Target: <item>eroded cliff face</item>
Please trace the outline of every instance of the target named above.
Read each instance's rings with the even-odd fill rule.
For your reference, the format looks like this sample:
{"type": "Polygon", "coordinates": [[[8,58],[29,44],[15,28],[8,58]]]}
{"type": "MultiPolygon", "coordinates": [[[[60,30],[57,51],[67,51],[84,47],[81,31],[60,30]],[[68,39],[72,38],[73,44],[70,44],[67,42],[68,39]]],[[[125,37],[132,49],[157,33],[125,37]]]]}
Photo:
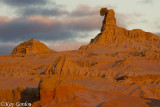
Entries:
{"type": "Polygon", "coordinates": [[[126,51],[133,55],[142,53],[147,56],[151,56],[151,55],[158,58],[160,57],[160,37],[156,35],[149,32],[145,32],[145,31],[139,29],[129,30],[126,29],[121,27],[118,27],[116,24],[115,14],[113,10],[109,10],[109,11],[104,17],[104,19],[102,25],[101,32],[93,39],[91,41],[89,45],[83,46],[79,49],[85,51],[95,51],[99,49],[103,50],[104,51],[100,53],[114,52],[112,51],[120,52],[122,52],[126,51]]]}
{"type": "Polygon", "coordinates": [[[55,51],[49,49],[45,44],[39,41],[32,39],[29,40],[20,44],[15,48],[14,49],[12,52],[12,54],[22,54],[27,55],[40,54],[51,53],[55,51]]]}
{"type": "Polygon", "coordinates": [[[53,63],[55,64],[49,65],[50,66],[46,69],[45,74],[51,74],[66,75],[74,75],[75,74],[76,76],[76,71],[78,67],[77,65],[70,60],[68,56],[59,56],[61,57],[57,58],[55,62],[53,63]]]}
{"type": "Polygon", "coordinates": [[[13,50],[12,55],[8,55],[0,56],[0,101],[19,102],[23,102],[28,101],[32,103],[32,107],[38,107],[42,106],[47,107],[67,107],[65,106],[74,107],[111,107],[118,106],[122,107],[127,106],[127,107],[134,106],[145,107],[160,106],[160,51],[159,38],[157,35],[137,29],[131,31],[116,25],[115,14],[113,10],[109,10],[104,16],[101,32],[86,46],[81,47],[79,50],[60,52],[53,52],[47,46],[40,42],[32,39],[20,44],[13,50]],[[38,57],[34,55],[40,55],[38,57]],[[26,57],[21,57],[23,55],[26,57]]]}
{"type": "Polygon", "coordinates": [[[52,77],[41,81],[41,82],[39,86],[39,92],[40,100],[32,104],[34,105],[31,106],[36,107],[44,106],[53,107],[68,107],[66,106],[72,107],[76,107],[74,106],[81,107],[94,107],[98,106],[103,107],[114,107],[116,103],[116,107],[130,106],[130,105],[134,107],[135,106],[139,107],[143,106],[144,107],[148,107],[147,102],[149,103],[151,101],[140,98],[137,98],[129,96],[127,96],[123,94],[114,92],[102,91],[89,90],[84,87],[83,85],[70,82],[64,80],[57,77],[58,76],[54,76],[52,77]]]}

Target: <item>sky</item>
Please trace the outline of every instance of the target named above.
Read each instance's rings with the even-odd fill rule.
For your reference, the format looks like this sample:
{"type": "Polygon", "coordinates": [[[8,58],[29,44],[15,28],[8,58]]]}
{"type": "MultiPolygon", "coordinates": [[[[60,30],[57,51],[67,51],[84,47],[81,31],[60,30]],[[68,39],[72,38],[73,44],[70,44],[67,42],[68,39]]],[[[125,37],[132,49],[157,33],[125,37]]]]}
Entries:
{"type": "Polygon", "coordinates": [[[141,29],[145,31],[154,33],[160,36],[160,16],[159,12],[160,8],[160,0],[0,0],[0,55],[6,54],[10,54],[14,48],[20,43],[24,41],[28,40],[32,38],[39,40],[43,42],[51,49],[58,51],[62,51],[78,49],[81,46],[89,43],[91,39],[95,37],[100,31],[101,26],[103,17],[99,15],[99,11],[101,7],[106,7],[109,9],[114,9],[116,15],[117,25],[129,29],[129,30],[134,29],[141,29]]]}

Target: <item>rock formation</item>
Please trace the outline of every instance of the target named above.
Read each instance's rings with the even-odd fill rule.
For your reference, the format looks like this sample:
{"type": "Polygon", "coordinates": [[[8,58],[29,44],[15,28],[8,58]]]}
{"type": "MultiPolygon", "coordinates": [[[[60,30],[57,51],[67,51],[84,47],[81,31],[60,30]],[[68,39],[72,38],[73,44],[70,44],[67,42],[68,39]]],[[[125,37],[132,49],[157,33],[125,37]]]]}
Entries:
{"type": "Polygon", "coordinates": [[[56,76],[52,76],[51,78],[43,79],[40,83],[38,89],[39,89],[39,93],[37,94],[39,94],[41,103],[43,102],[44,104],[46,103],[50,103],[53,99],[54,101],[54,103],[58,103],[65,102],[65,101],[74,99],[74,96],[73,91],[75,90],[77,91],[84,88],[82,85],[76,84],[69,82],[64,81],[64,80],[59,77],[59,78],[56,76]]]}
{"type": "Polygon", "coordinates": [[[29,55],[38,54],[49,53],[54,52],[48,48],[45,44],[39,41],[32,39],[29,40],[20,44],[15,48],[13,50],[12,54],[24,54],[29,55]]]}
{"type": "Polygon", "coordinates": [[[102,25],[101,32],[93,39],[91,41],[89,45],[83,46],[79,49],[82,50],[86,53],[86,51],[96,50],[101,48],[101,50],[104,49],[103,53],[104,52],[108,52],[114,50],[116,50],[116,52],[128,51],[129,52],[133,55],[137,54],[151,55],[153,55],[159,58],[160,56],[160,37],[156,35],[149,32],[146,32],[139,29],[130,30],[124,29],[126,28],[119,27],[116,25],[115,12],[111,9],[105,14],[104,19],[102,25]],[[154,51],[155,50],[157,51],[154,51]]]}
{"type": "Polygon", "coordinates": [[[0,101],[11,102],[18,102],[23,103],[27,101],[32,104],[32,107],[81,107],[125,107],[159,107],[160,103],[160,39],[157,35],[137,29],[133,30],[129,30],[117,26],[114,11],[102,7],[100,15],[105,17],[104,18],[101,31],[95,38],[91,40],[90,44],[82,47],[78,50],[61,52],[54,52],[51,50],[44,44],[33,39],[20,44],[13,50],[12,55],[8,55],[0,56],[0,101]],[[20,56],[27,56],[25,57],[18,57],[20,56]]]}
{"type": "Polygon", "coordinates": [[[70,60],[68,56],[61,56],[58,58],[57,59],[54,63],[55,64],[51,65],[46,69],[45,74],[53,74],[64,75],[68,75],[75,74],[76,75],[77,70],[78,66],[70,60]]]}
{"type": "Polygon", "coordinates": [[[39,91],[40,101],[35,102],[32,106],[35,107],[41,106],[45,106],[52,107],[50,106],[59,107],[72,107],[76,106],[81,107],[97,107],[95,106],[103,107],[121,107],[125,106],[130,107],[128,106],[135,107],[148,107],[146,103],[147,102],[149,103],[150,101],[145,99],[133,97],[131,96],[127,96],[120,93],[111,92],[103,91],[87,90],[89,89],[84,88],[84,86],[79,84],[68,82],[64,80],[60,79],[55,76],[52,77],[44,80],[43,79],[39,86],[39,91]],[[116,106],[115,105],[116,103],[116,106]]]}
{"type": "Polygon", "coordinates": [[[84,60],[83,62],[78,62],[78,64],[72,61],[72,59],[71,61],[69,57],[65,55],[66,56],[60,56],[60,57],[56,59],[54,63],[49,65],[46,69],[45,72],[45,74],[54,75],[56,74],[69,77],[79,76],[80,77],[100,77],[105,73],[98,71],[97,70],[94,66],[96,63],[94,62],[93,64],[92,60],[89,62],[84,60]]]}

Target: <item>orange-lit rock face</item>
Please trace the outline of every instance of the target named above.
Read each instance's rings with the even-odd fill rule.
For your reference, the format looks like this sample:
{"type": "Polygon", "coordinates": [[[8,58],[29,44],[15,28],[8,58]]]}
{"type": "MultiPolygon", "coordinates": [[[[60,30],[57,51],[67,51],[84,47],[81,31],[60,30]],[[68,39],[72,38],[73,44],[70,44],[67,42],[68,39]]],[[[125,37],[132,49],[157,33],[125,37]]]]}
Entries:
{"type": "Polygon", "coordinates": [[[86,53],[85,51],[99,51],[96,49],[100,49],[100,50],[104,49],[103,52],[104,53],[112,50],[113,51],[120,52],[127,51],[134,55],[143,53],[144,55],[148,56],[152,55],[156,57],[160,57],[160,55],[157,54],[157,52],[159,53],[160,51],[160,37],[154,34],[140,30],[141,29],[128,30],[124,28],[120,27],[119,28],[116,24],[115,14],[113,10],[109,10],[109,11],[104,17],[104,19],[102,25],[101,32],[93,39],[91,41],[89,45],[83,46],[79,49],[82,50],[86,53]],[[155,50],[157,50],[157,51],[156,53],[155,50]]]}
{"type": "Polygon", "coordinates": [[[107,26],[116,26],[116,23],[115,14],[114,10],[109,10],[108,12],[104,17],[104,19],[102,25],[101,32],[105,30],[107,26]]]}
{"type": "Polygon", "coordinates": [[[53,65],[51,65],[46,69],[45,73],[47,74],[51,74],[66,75],[71,75],[75,74],[76,76],[76,71],[78,67],[77,65],[70,60],[68,56],[59,56],[61,57],[57,58],[53,65]]]}
{"type": "Polygon", "coordinates": [[[76,84],[69,82],[67,82],[61,79],[56,76],[53,76],[53,77],[46,79],[42,80],[40,83],[39,87],[39,91],[40,101],[38,102],[34,102],[36,103],[32,106],[34,106],[38,104],[38,105],[42,105],[53,104],[53,105],[60,104],[67,101],[73,100],[77,97],[76,96],[74,93],[75,91],[84,90],[84,87],[82,85],[76,84]]]}
{"type": "Polygon", "coordinates": [[[40,53],[38,54],[43,53],[50,52],[51,51],[46,45],[39,41],[33,40],[35,39],[31,39],[27,41],[20,44],[15,48],[14,49],[12,53],[13,54],[37,54],[40,53]]]}
{"type": "Polygon", "coordinates": [[[17,102],[23,102],[27,101],[32,103],[32,107],[106,107],[159,107],[160,103],[160,41],[160,37],[151,33],[143,31],[139,29],[131,30],[116,26],[115,14],[113,10],[108,10],[104,8],[104,19],[101,31],[95,38],[91,40],[90,44],[82,47],[78,50],[61,52],[53,52],[44,44],[38,41],[32,39],[22,43],[13,50],[12,55],[6,55],[0,56],[0,101],[17,102]]]}
{"type": "Polygon", "coordinates": [[[120,93],[111,92],[103,91],[99,91],[89,90],[83,87],[82,85],[69,82],[67,82],[55,76],[52,77],[48,79],[42,80],[39,87],[40,97],[40,101],[35,102],[32,106],[34,107],[41,106],[45,106],[52,107],[50,106],[57,107],[68,107],[66,106],[72,107],[76,106],[81,107],[94,107],[98,106],[103,107],[123,107],[125,106],[130,107],[128,106],[135,107],[133,106],[140,107],[148,107],[146,103],[150,101],[142,99],[141,98],[131,97],[124,95],[120,93]]]}

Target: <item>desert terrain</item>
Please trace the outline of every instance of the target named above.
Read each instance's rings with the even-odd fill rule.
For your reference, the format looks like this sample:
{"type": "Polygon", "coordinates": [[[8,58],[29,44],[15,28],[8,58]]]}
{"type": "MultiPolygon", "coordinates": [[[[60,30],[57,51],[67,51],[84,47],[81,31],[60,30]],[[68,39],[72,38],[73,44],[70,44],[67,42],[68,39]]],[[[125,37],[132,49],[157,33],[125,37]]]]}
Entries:
{"type": "Polygon", "coordinates": [[[50,49],[43,43],[37,40],[31,39],[20,44],[15,47],[10,55],[0,55],[0,102],[11,102],[15,103],[18,102],[23,103],[27,102],[32,104],[32,107],[160,107],[160,37],[154,34],[139,29],[129,30],[117,26],[114,9],[109,10],[102,8],[99,14],[105,17],[103,18],[101,31],[93,40],[92,38],[88,45],[82,46],[77,50],[58,52],[50,49]]]}

